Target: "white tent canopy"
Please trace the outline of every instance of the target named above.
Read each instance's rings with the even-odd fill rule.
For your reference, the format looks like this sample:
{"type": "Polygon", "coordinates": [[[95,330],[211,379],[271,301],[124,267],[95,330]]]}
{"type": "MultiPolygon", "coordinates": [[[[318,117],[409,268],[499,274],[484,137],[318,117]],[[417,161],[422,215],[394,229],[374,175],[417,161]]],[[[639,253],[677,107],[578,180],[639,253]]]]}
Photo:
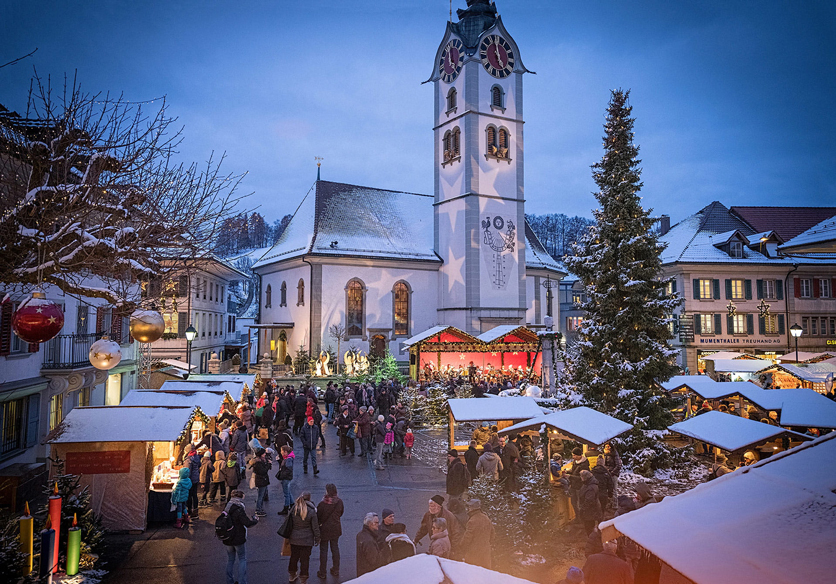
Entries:
{"type": "Polygon", "coordinates": [[[447,401],[453,417],[456,422],[476,421],[523,420],[542,415],[543,411],[533,398],[524,396],[516,396],[491,399],[481,398],[473,398],[451,399],[447,401]]]}
{"type": "Polygon", "coordinates": [[[836,403],[822,395],[810,389],[786,389],[764,390],[753,386],[739,392],[742,396],[764,410],[780,412],[779,423],[783,426],[795,426],[809,428],[836,428],[836,403]]]}
{"type": "Polygon", "coordinates": [[[832,552],[836,539],[836,473],[827,461],[836,460],[836,433],[831,433],[816,440],[771,457],[751,466],[726,475],[681,494],[619,516],[600,525],[605,541],[624,534],[685,577],[698,584],[734,583],[787,584],[802,582],[831,582],[836,571],[836,555],[832,552]]]}
{"type": "Polygon", "coordinates": [[[587,407],[583,406],[539,416],[503,429],[499,434],[511,434],[525,430],[536,429],[544,425],[553,428],[574,439],[589,445],[600,445],[632,429],[632,425],[587,407]]]}
{"type": "Polygon", "coordinates": [[[670,426],[670,430],[682,435],[702,441],[727,451],[733,452],[766,442],[788,433],[796,439],[802,439],[806,440],[811,438],[794,432],[790,432],[782,428],[729,414],[715,411],[710,411],[670,426]]]}
{"type": "Polygon", "coordinates": [[[110,406],[79,407],[72,410],[49,436],[48,443],[59,444],[63,443],[118,442],[172,442],[177,440],[186,427],[195,407],[147,406],[121,406],[110,406]]]}
{"type": "Polygon", "coordinates": [[[179,391],[157,390],[144,390],[134,389],[127,394],[120,404],[122,406],[173,406],[188,407],[197,406],[210,417],[218,416],[225,399],[230,395],[223,391],[179,391]]]}
{"type": "Polygon", "coordinates": [[[773,366],[771,361],[760,359],[713,359],[714,371],[718,373],[757,373],[773,366]]]}
{"type": "Polygon", "coordinates": [[[391,563],[347,582],[354,584],[391,584],[395,582],[400,584],[534,584],[530,581],[518,578],[502,573],[461,562],[441,558],[426,554],[419,554],[391,563]]]}
{"type": "Polygon", "coordinates": [[[159,362],[167,364],[186,371],[197,369],[197,365],[193,365],[189,366],[187,362],[175,359],[164,359],[159,362]]]}

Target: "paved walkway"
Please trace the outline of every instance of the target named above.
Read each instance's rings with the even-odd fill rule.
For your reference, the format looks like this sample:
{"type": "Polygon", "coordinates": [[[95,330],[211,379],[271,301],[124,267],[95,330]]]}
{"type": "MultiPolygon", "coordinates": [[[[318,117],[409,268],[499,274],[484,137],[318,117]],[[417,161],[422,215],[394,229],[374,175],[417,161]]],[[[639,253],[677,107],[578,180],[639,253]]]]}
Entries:
{"type": "MultiPolygon", "coordinates": [[[[395,510],[396,520],[407,525],[409,535],[414,537],[430,496],[445,491],[445,477],[440,471],[417,460],[394,459],[384,471],[374,471],[372,464],[364,458],[339,455],[334,427],[329,426],[326,432],[327,449],[318,451],[320,475],[302,474],[302,449],[296,448],[297,461],[292,489],[294,498],[304,490],[310,490],[314,504],[322,500],[327,483],[334,482],[345,505],[345,513],[342,519],[343,535],[340,540],[342,560],[339,580],[328,574],[328,584],[346,581],[355,577],[355,536],[361,529],[363,516],[370,511],[381,513],[383,508],[395,510]]],[[[214,509],[201,508],[201,518],[186,530],[177,530],[170,526],[154,526],[141,535],[121,535],[110,538],[112,548],[119,562],[118,566],[107,566],[111,571],[107,581],[122,584],[167,584],[192,583],[209,584],[225,582],[226,548],[214,535],[214,520],[222,509],[217,504],[214,509]]],[[[249,583],[256,584],[287,583],[288,558],[279,556],[281,539],[276,532],[284,518],[276,515],[283,505],[281,485],[274,478],[275,466],[268,489],[270,501],[264,505],[267,515],[254,527],[249,529],[247,548],[249,583]]],[[[311,583],[323,582],[317,578],[319,548],[314,548],[311,560],[311,583]]],[[[255,491],[246,490],[245,497],[248,514],[255,513],[255,491]]],[[[419,551],[427,549],[426,539],[419,551]]]]}

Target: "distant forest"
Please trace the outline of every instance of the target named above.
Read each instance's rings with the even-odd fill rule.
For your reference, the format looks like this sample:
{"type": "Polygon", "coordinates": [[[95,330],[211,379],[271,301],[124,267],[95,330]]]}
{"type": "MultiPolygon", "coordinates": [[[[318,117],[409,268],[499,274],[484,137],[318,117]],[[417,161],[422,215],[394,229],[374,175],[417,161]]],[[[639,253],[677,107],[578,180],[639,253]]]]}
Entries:
{"type": "Polygon", "coordinates": [[[234,255],[242,251],[270,246],[276,243],[283,233],[292,216],[288,214],[279,220],[275,220],[272,225],[268,224],[260,213],[253,212],[249,214],[244,213],[231,218],[225,219],[220,228],[215,251],[222,256],[234,255]]]}
{"type": "Polygon", "coordinates": [[[579,216],[569,217],[561,213],[552,213],[543,215],[526,214],[527,221],[549,254],[554,258],[559,260],[571,252],[572,244],[579,241],[588,228],[595,223],[592,219],[579,216]]]}

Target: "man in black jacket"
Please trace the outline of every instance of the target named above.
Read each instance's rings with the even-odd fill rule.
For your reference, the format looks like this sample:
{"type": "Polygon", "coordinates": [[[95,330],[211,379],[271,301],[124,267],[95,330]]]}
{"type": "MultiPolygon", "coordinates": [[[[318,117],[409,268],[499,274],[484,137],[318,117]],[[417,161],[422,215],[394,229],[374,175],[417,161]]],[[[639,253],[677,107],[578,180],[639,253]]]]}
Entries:
{"type": "Polygon", "coordinates": [[[471,480],[471,476],[467,468],[461,461],[456,450],[450,449],[447,454],[448,464],[448,469],[446,481],[446,492],[453,498],[458,498],[469,488],[471,480]]]}
{"type": "Polygon", "coordinates": [[[293,402],[293,407],[294,423],[293,432],[298,435],[304,423],[307,405],[307,398],[304,392],[300,390],[299,394],[295,398],[293,402]]]}
{"type": "Polygon", "coordinates": [[[381,551],[377,533],[379,529],[380,521],[379,516],[375,513],[367,513],[363,521],[363,527],[356,537],[356,572],[358,577],[369,572],[373,571],[384,564],[385,557],[381,551]]]}
{"type": "Polygon", "coordinates": [[[237,554],[239,565],[239,571],[238,584],[247,584],[247,567],[246,550],[247,528],[257,524],[258,520],[255,516],[251,518],[247,516],[243,500],[243,491],[235,490],[230,493],[230,498],[224,510],[227,514],[233,526],[231,537],[223,543],[227,546],[228,560],[226,574],[227,583],[234,582],[234,562],[237,554]]]}
{"type": "Polygon", "coordinates": [[[477,445],[476,441],[471,441],[468,449],[465,453],[464,456],[468,470],[472,478],[477,476],[476,466],[477,466],[480,454],[476,447],[477,445]]]}
{"type": "Polygon", "coordinates": [[[270,465],[266,457],[266,450],[260,447],[255,453],[255,457],[251,463],[255,480],[255,485],[258,491],[256,510],[256,516],[261,517],[266,515],[263,509],[263,505],[269,482],[269,473],[270,465]]]}

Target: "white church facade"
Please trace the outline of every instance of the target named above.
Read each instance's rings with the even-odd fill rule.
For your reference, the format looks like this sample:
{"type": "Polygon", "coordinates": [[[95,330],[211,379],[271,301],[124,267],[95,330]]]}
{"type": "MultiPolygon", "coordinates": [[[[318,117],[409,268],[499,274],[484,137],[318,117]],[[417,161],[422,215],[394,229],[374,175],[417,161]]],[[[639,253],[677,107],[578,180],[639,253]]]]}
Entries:
{"type": "Polygon", "coordinates": [[[505,29],[492,1],[469,0],[467,9],[458,11],[459,22],[449,22],[436,56],[430,82],[434,83],[434,195],[392,191],[319,180],[302,200],[280,240],[252,266],[260,281],[258,355],[270,351],[278,364],[302,346],[314,354],[329,345],[337,349],[330,332],[334,324],[345,329],[341,351],[353,346],[372,355],[390,351],[400,362],[408,359],[401,342],[436,325],[449,325],[476,336],[499,325],[527,325],[538,329],[549,312],[558,320],[557,283],[565,274],[560,263],[549,256],[524,219],[523,77],[526,72],[517,45],[505,29]]]}

